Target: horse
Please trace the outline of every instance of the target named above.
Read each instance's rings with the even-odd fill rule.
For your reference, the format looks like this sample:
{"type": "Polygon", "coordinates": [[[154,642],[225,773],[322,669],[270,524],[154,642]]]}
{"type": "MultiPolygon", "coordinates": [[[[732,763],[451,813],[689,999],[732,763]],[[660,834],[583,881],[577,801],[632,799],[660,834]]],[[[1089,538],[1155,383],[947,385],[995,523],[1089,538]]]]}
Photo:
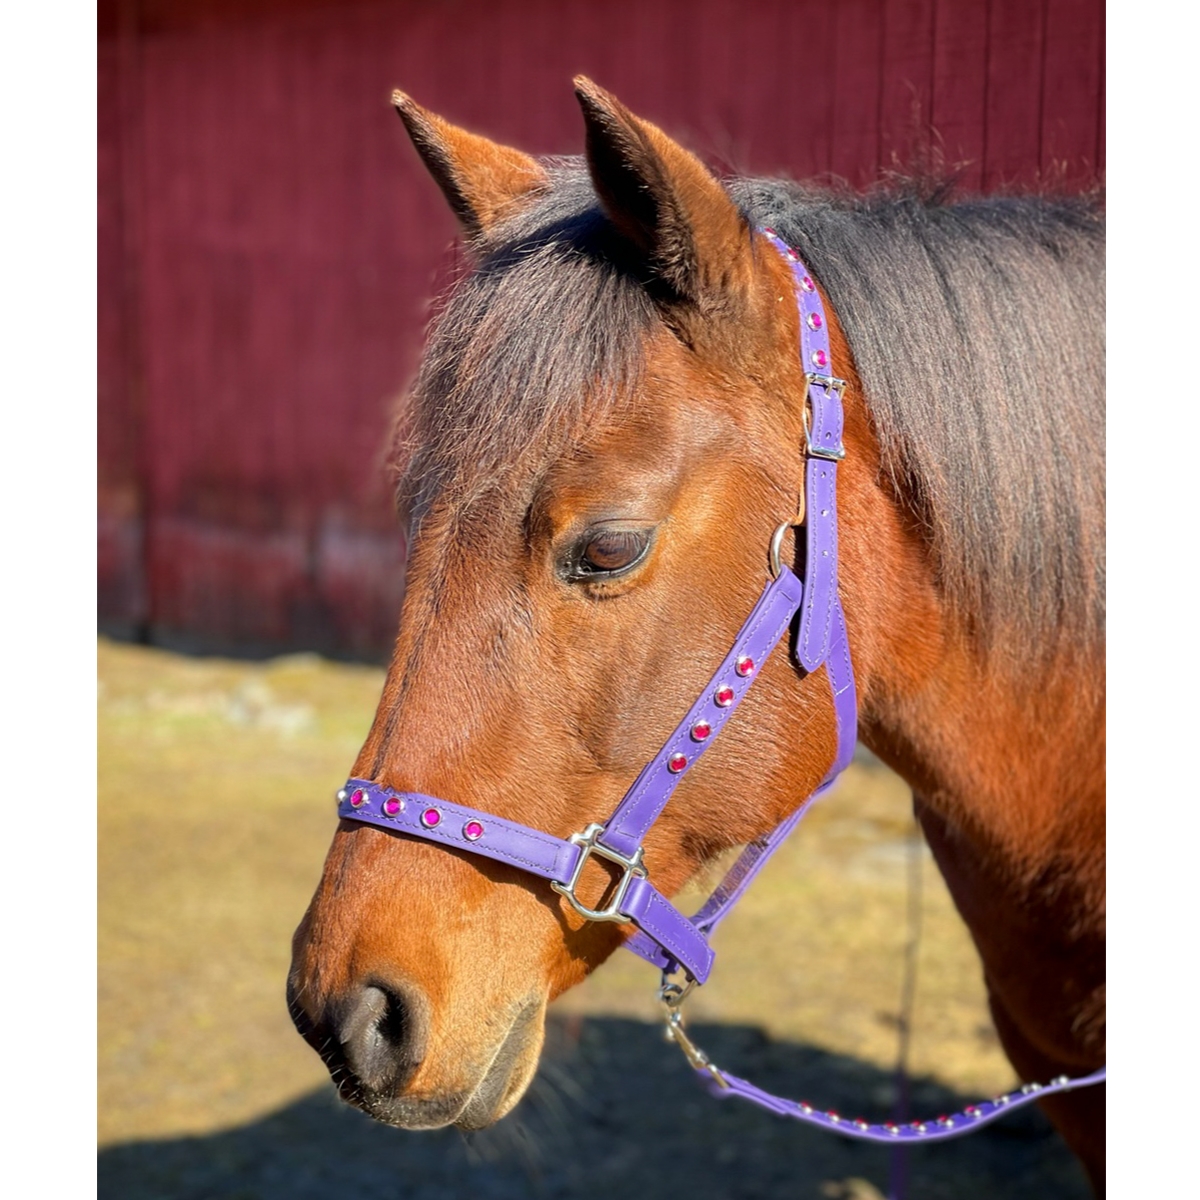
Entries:
{"type": "MultiPolygon", "coordinates": [[[[452,125],[399,92],[392,98],[415,148],[459,220],[473,263],[441,304],[396,434],[397,505],[408,532],[405,598],[380,704],[352,774],[397,792],[438,796],[563,839],[608,815],[702,687],[756,600],[773,530],[799,524],[808,426],[796,283],[764,228],[801,256],[825,305],[832,359],[844,381],[837,585],[857,687],[859,739],[912,786],[915,815],[979,953],[995,1029],[1022,1080],[1098,1069],[1105,1056],[1104,217],[1098,196],[955,197],[946,188],[901,180],[859,194],[774,179],[717,179],[695,155],[583,76],[574,81],[587,137],[582,159],[538,159],[452,125]]],[[[615,905],[587,920],[621,880],[616,855],[590,857],[571,895],[509,864],[343,818],[294,941],[287,1002],[298,1030],[324,1059],[343,1098],[385,1123],[409,1129],[486,1127],[516,1106],[538,1065],[547,1005],[636,935],[615,905]]],[[[667,898],[717,857],[776,828],[823,782],[837,753],[838,725],[825,664],[809,671],[783,651],[760,663],[757,682],[713,749],[689,769],[639,851],[644,872],[667,898]]],[[[1099,1191],[1104,1189],[1104,1086],[1049,1096],[1040,1103],[1099,1191]]],[[[776,548],[802,578],[806,548],[797,530],[776,548]]]]}

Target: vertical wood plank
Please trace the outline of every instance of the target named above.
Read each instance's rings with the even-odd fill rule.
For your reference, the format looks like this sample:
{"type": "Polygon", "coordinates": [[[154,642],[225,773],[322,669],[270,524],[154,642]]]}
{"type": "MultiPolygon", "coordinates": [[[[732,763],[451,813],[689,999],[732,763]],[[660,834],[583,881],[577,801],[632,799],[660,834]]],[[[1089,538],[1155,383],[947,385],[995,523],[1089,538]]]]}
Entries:
{"type": "Polygon", "coordinates": [[[979,191],[983,182],[983,154],[987,88],[988,2],[964,3],[960,0],[936,0],[933,56],[933,92],[930,115],[935,142],[948,170],[958,172],[963,189],[979,191]]]}
{"type": "Polygon", "coordinates": [[[1037,183],[1041,156],[1042,94],[1044,78],[1043,55],[1046,0],[990,0],[983,182],[985,191],[1037,183]]]}
{"type": "Polygon", "coordinates": [[[932,98],[935,0],[884,0],[884,55],[881,85],[881,102],[878,157],[882,170],[909,169],[925,156],[928,145],[932,98]]]}
{"type": "Polygon", "coordinates": [[[1097,101],[1102,86],[1101,55],[1104,39],[1104,0],[1047,0],[1046,39],[1044,49],[1045,72],[1042,113],[1040,167],[1043,178],[1067,187],[1084,187],[1097,176],[1099,168],[1094,152],[1089,153],[1087,148],[1095,139],[1101,109],[1097,101]]]}
{"type": "Polygon", "coordinates": [[[834,54],[831,171],[859,189],[874,180],[879,168],[880,127],[883,81],[882,65],[885,49],[885,0],[845,0],[834,7],[836,21],[834,54]]]}

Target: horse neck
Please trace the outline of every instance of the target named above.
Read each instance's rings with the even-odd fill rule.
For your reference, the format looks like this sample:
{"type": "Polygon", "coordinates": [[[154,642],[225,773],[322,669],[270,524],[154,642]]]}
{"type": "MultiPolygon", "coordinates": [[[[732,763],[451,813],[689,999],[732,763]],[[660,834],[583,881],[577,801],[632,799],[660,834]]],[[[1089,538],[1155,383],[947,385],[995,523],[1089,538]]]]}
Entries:
{"type": "Polygon", "coordinates": [[[1014,881],[1040,879],[1072,862],[1103,861],[1104,817],[1104,662],[1100,653],[1066,651],[1050,658],[1014,650],[1011,641],[991,650],[979,643],[939,591],[929,544],[880,471],[879,447],[862,403],[847,404],[847,458],[840,479],[841,587],[860,692],[860,736],[865,744],[909,783],[933,821],[971,845],[974,860],[992,864],[1000,877],[1014,881]]]}

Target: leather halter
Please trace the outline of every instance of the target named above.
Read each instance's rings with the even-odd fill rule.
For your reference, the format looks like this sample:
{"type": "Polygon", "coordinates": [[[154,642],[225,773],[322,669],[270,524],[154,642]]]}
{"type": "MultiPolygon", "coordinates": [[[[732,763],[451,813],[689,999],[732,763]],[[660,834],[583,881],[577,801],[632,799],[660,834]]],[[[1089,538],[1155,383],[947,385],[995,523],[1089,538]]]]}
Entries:
{"type": "Polygon", "coordinates": [[[338,794],[338,816],[504,862],[544,879],[586,919],[633,924],[637,929],[623,944],[664,972],[659,995],[666,1009],[668,1033],[716,1095],[738,1095],[773,1111],[868,1141],[935,1140],[958,1136],[1040,1096],[1102,1081],[1104,1070],[1081,1079],[1061,1078],[967,1108],[963,1114],[904,1125],[873,1125],[772,1096],[713,1065],[683,1030],[681,1004],[693,987],[707,981],[715,958],[708,938],[815,799],[827,791],[851,760],[856,740],[857,714],[855,685],[837,579],[836,470],[842,457],[843,381],[832,374],[827,322],[819,290],[796,253],[768,228],[760,232],[788,262],[795,278],[800,314],[802,366],[806,375],[805,476],[797,518],[778,527],[770,547],[771,577],[729,651],[699,697],[654,758],[639,774],[609,820],[563,839],[492,814],[419,793],[397,791],[353,777],[338,794]],[[813,794],[772,831],[749,844],[700,910],[688,918],[652,885],[643,864],[642,842],[682,779],[711,744],[737,708],[768,657],[791,627],[798,612],[795,659],[805,673],[826,666],[836,718],[837,748],[834,762],[813,794]],[[585,863],[592,855],[613,863],[623,872],[604,909],[589,909],[574,893],[585,863]],[[805,529],[804,582],[778,560],[782,535],[793,523],[805,529]],[[684,981],[671,980],[682,969],[684,981]]]}

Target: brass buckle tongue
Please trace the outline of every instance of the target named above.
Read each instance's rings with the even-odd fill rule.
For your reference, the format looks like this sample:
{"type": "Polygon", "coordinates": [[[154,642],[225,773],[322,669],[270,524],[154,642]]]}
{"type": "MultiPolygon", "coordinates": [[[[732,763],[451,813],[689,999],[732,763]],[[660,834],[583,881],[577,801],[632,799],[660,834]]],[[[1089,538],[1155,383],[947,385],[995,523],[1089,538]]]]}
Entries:
{"type": "Polygon", "coordinates": [[[627,922],[632,919],[620,910],[633,878],[646,878],[647,873],[643,865],[643,851],[640,846],[632,857],[627,857],[602,844],[598,839],[605,827],[598,823],[592,823],[581,833],[572,834],[568,840],[582,849],[568,882],[550,881],[550,887],[566,898],[580,915],[589,920],[599,921],[627,922]],[[592,854],[621,866],[624,872],[607,907],[599,910],[588,908],[574,894],[587,860],[592,854]]]}
{"type": "Polygon", "coordinates": [[[684,985],[670,979],[672,972],[664,970],[658,996],[665,1009],[666,1039],[678,1045],[692,1069],[706,1071],[720,1087],[728,1089],[730,1085],[718,1067],[709,1059],[707,1055],[687,1034],[683,1025],[682,1004],[696,984],[695,979],[689,979],[684,985]]]}

